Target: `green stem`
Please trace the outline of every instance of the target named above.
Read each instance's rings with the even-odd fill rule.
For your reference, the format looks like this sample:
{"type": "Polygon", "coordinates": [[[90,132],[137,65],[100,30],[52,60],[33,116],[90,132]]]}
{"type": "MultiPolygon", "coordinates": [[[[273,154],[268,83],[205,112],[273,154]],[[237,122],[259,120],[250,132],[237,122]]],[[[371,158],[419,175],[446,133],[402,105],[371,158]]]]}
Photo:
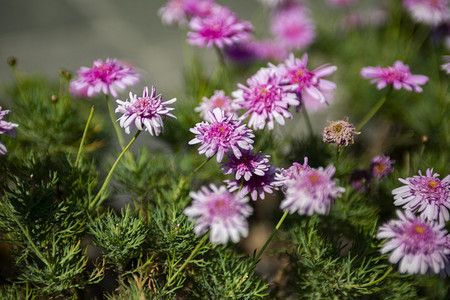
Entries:
{"type": "Polygon", "coordinates": [[[120,128],[119,124],[116,121],[113,109],[110,101],[109,100],[109,96],[107,95],[105,95],[108,108],[109,114],[117,136],[122,150],[125,148],[125,144],[121,129],[120,128]]]}
{"type": "Polygon", "coordinates": [[[90,112],[85,128],[83,134],[79,148],[76,159],[75,163],[74,168],[76,168],[78,164],[82,151],[88,128],[93,115],[94,110],[94,106],[92,106],[90,112]]]}
{"type": "Polygon", "coordinates": [[[336,170],[339,163],[339,160],[341,152],[340,150],[341,150],[338,144],[336,147],[336,151],[335,166],[336,170]]]}
{"type": "Polygon", "coordinates": [[[303,105],[302,109],[305,120],[306,125],[307,125],[310,136],[312,139],[314,132],[313,134],[313,129],[312,124],[306,109],[304,105],[303,105]]]}
{"type": "Polygon", "coordinates": [[[271,241],[276,233],[278,231],[289,212],[290,211],[286,210],[283,215],[280,219],[278,223],[270,235],[265,243],[261,249],[258,253],[254,260],[254,264],[256,264],[261,256],[263,252],[264,252],[268,245],[271,241]]]}
{"type": "Polygon", "coordinates": [[[391,265],[384,274],[379,278],[378,279],[371,282],[360,285],[350,285],[350,287],[368,287],[374,285],[378,283],[388,276],[392,271],[393,269],[391,265]]]}
{"type": "Polygon", "coordinates": [[[22,88],[22,86],[18,77],[18,75],[15,66],[11,66],[12,71],[20,94],[25,101],[28,102],[29,102],[29,99],[24,92],[22,88]]]}
{"type": "Polygon", "coordinates": [[[22,225],[8,206],[9,205],[5,203],[4,207],[8,210],[9,215],[11,216],[25,236],[28,241],[30,245],[30,247],[38,258],[51,270],[52,270],[52,266],[49,262],[39,250],[35,244],[32,240],[30,235],[27,229],[22,225]]]}
{"type": "Polygon", "coordinates": [[[384,104],[391,93],[393,88],[391,84],[387,93],[384,97],[383,97],[379,99],[379,100],[366,115],[356,128],[356,131],[359,132],[364,126],[377,112],[382,106],[384,104]]]}
{"type": "Polygon", "coordinates": [[[215,49],[221,66],[225,67],[226,66],[225,61],[224,55],[220,48],[219,48],[216,46],[214,46],[215,49]]]}
{"type": "Polygon", "coordinates": [[[124,156],[127,151],[137,138],[141,132],[140,130],[136,132],[136,133],[132,140],[129,143],[122,151],[111,168],[102,186],[96,196],[93,200],[89,205],[89,210],[90,210],[97,206],[101,204],[102,203],[98,203],[103,193],[110,181],[112,177],[114,171],[122,157],[124,156]]]}
{"type": "Polygon", "coordinates": [[[179,274],[186,266],[197,254],[197,253],[204,243],[208,238],[209,234],[205,234],[201,240],[194,249],[191,253],[190,255],[185,261],[181,267],[177,270],[173,276],[169,278],[165,286],[166,287],[170,287],[171,284],[174,279],[176,279],[179,274]]]}
{"type": "Polygon", "coordinates": [[[196,173],[213,158],[211,157],[208,158],[192,172],[186,177],[183,177],[180,181],[178,185],[177,189],[175,193],[175,198],[174,196],[175,201],[178,200],[186,184],[192,176],[196,173]]]}

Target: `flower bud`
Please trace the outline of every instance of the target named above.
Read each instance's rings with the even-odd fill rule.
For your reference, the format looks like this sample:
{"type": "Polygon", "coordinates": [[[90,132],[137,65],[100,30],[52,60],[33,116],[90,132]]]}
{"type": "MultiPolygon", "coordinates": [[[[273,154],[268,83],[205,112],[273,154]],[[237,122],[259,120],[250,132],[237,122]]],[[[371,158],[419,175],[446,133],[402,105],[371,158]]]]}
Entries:
{"type": "Polygon", "coordinates": [[[12,66],[11,67],[15,66],[16,62],[16,58],[13,56],[9,56],[11,57],[8,57],[7,61],[8,65],[12,66]]]}

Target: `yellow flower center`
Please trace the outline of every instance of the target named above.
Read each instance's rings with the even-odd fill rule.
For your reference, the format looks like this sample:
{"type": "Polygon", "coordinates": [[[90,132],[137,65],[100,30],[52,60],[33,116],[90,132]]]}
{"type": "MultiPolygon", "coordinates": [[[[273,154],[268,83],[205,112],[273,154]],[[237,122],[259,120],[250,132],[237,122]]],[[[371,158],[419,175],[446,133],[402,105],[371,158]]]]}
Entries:
{"type": "Polygon", "coordinates": [[[430,180],[428,183],[428,184],[430,188],[434,188],[438,185],[438,181],[434,180],[430,180]]]}
{"type": "Polygon", "coordinates": [[[425,229],[421,226],[418,225],[416,226],[415,227],[416,232],[420,234],[424,233],[425,229]]]}

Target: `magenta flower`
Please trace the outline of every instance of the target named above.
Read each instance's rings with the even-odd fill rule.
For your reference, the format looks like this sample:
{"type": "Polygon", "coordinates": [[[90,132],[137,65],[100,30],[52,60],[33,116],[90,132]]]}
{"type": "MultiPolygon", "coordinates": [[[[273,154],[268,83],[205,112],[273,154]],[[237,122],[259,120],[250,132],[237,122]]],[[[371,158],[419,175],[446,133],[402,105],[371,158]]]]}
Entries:
{"type": "Polygon", "coordinates": [[[426,84],[429,79],[427,76],[421,75],[414,75],[410,73],[409,66],[405,65],[400,61],[396,61],[393,67],[381,68],[380,66],[374,67],[367,67],[363,68],[361,72],[361,76],[366,79],[372,79],[370,83],[377,83],[377,87],[379,90],[385,87],[391,83],[396,90],[403,88],[409,91],[415,90],[417,92],[422,92],[422,88],[419,86],[426,84]]]}
{"type": "Polygon", "coordinates": [[[335,172],[335,166],[328,166],[326,169],[320,168],[303,169],[293,180],[288,180],[285,185],[285,199],[281,202],[280,207],[283,210],[288,210],[291,214],[295,212],[301,215],[307,215],[311,216],[315,213],[323,215],[328,214],[336,198],[340,197],[345,190],[344,188],[336,185],[336,181],[331,178],[335,172]]]}
{"type": "MultiPolygon", "coordinates": [[[[0,136],[4,134],[7,134],[13,137],[15,137],[15,127],[18,127],[18,124],[14,123],[4,120],[3,119],[8,113],[9,115],[10,110],[2,110],[2,108],[0,105],[0,136]]],[[[0,141],[0,155],[5,155],[7,152],[6,146],[0,141]]]]}
{"type": "Polygon", "coordinates": [[[253,176],[264,176],[265,172],[269,171],[270,166],[269,161],[270,156],[260,153],[262,152],[254,153],[250,150],[244,150],[241,157],[239,158],[236,157],[233,152],[227,152],[226,157],[226,161],[221,163],[223,164],[219,168],[223,170],[225,175],[231,174],[235,175],[236,180],[240,180],[242,176],[246,182],[253,176]]]}
{"type": "Polygon", "coordinates": [[[275,185],[285,187],[288,180],[295,180],[303,170],[308,170],[312,168],[308,165],[308,157],[304,157],[304,161],[303,165],[300,164],[296,162],[293,163],[292,166],[287,169],[280,169],[278,173],[274,176],[276,180],[275,185]]]}
{"type": "Polygon", "coordinates": [[[215,108],[210,114],[211,123],[205,122],[197,123],[195,127],[189,130],[197,136],[188,143],[191,145],[199,143],[201,144],[198,150],[200,154],[204,154],[208,157],[213,157],[217,152],[217,162],[221,162],[224,155],[230,148],[238,159],[242,156],[240,149],[247,150],[253,149],[252,145],[254,136],[251,129],[247,128],[245,124],[241,125],[241,121],[235,120],[230,117],[225,117],[224,112],[219,108],[215,108]]]}
{"type": "Polygon", "coordinates": [[[273,165],[268,170],[264,172],[264,175],[260,176],[251,176],[248,181],[240,179],[240,180],[232,179],[234,180],[224,180],[230,192],[234,191],[239,190],[239,196],[243,197],[248,194],[250,194],[253,201],[256,201],[260,196],[260,199],[265,199],[265,193],[272,194],[274,190],[278,190],[278,187],[274,185],[275,179],[276,169],[273,165]]]}
{"type": "Polygon", "coordinates": [[[230,240],[236,243],[243,237],[248,237],[248,225],[247,218],[252,214],[253,209],[247,204],[248,200],[247,196],[243,198],[232,194],[223,186],[217,187],[212,183],[209,190],[205,185],[197,192],[189,192],[193,201],[190,207],[185,208],[184,212],[190,219],[194,219],[196,223],[194,231],[197,235],[201,235],[206,232],[209,227],[210,233],[209,239],[212,244],[225,244],[230,240]]]}
{"type": "Polygon", "coordinates": [[[220,108],[224,113],[226,117],[237,117],[237,113],[239,108],[239,105],[232,101],[230,97],[226,96],[223,90],[216,90],[211,98],[203,97],[202,101],[199,106],[194,109],[196,112],[200,112],[200,115],[205,121],[210,122],[211,120],[208,113],[209,111],[213,111],[216,108],[220,108]]]}
{"type": "Polygon", "coordinates": [[[308,9],[302,4],[298,2],[288,2],[274,13],[270,21],[271,22],[270,26],[273,36],[275,36],[279,43],[288,50],[298,50],[307,48],[314,40],[316,35],[315,31],[316,31],[314,23],[310,18],[308,9]]]}
{"type": "Polygon", "coordinates": [[[450,203],[450,175],[448,175],[442,180],[439,179],[439,174],[435,173],[433,175],[433,169],[427,169],[425,177],[419,170],[419,176],[415,176],[404,179],[399,178],[399,181],[406,185],[395,189],[392,192],[394,196],[394,205],[400,206],[413,212],[418,212],[427,220],[437,220],[441,223],[444,223],[450,219],[449,215],[450,203]]]}
{"type": "Polygon", "coordinates": [[[281,125],[285,124],[284,118],[292,118],[291,114],[288,110],[289,106],[295,106],[300,103],[294,93],[287,92],[287,87],[281,85],[281,78],[278,76],[273,68],[261,68],[256,74],[247,80],[248,87],[238,83],[239,90],[233,92],[232,95],[241,108],[248,110],[240,117],[243,119],[250,116],[250,120],[248,122],[249,126],[255,129],[264,129],[267,123],[268,130],[272,130],[274,126],[274,119],[281,125]]]}
{"type": "Polygon", "coordinates": [[[133,122],[138,129],[148,131],[151,135],[158,136],[161,132],[163,128],[163,120],[166,116],[176,118],[176,117],[169,112],[175,108],[165,106],[175,102],[176,98],[163,102],[161,94],[156,95],[156,90],[153,85],[149,96],[148,86],[144,88],[143,95],[142,97],[138,97],[130,92],[129,96],[129,100],[124,101],[117,99],[116,101],[119,105],[114,112],[123,114],[118,120],[121,127],[124,127],[126,133],[129,135],[133,122]]]}
{"type": "Polygon", "coordinates": [[[190,21],[189,26],[192,31],[188,32],[188,37],[187,42],[196,46],[211,48],[213,45],[221,49],[228,46],[245,41],[251,38],[251,32],[253,28],[250,22],[239,20],[235,14],[226,7],[217,7],[211,14],[203,18],[199,17],[195,17],[190,21]]]}
{"type": "Polygon", "coordinates": [[[382,155],[376,157],[372,159],[371,163],[370,168],[372,175],[380,179],[386,177],[394,171],[394,169],[392,166],[395,162],[395,160],[391,160],[390,157],[389,157],[382,155]]]}
{"type": "Polygon", "coordinates": [[[430,25],[436,26],[442,23],[444,23],[450,20],[450,2],[447,0],[403,0],[403,4],[406,9],[411,15],[414,20],[418,22],[423,23],[430,25]]]}
{"type": "Polygon", "coordinates": [[[283,83],[291,86],[293,91],[297,93],[300,96],[302,103],[308,109],[316,110],[329,104],[332,97],[333,93],[336,88],[336,84],[322,78],[333,74],[337,69],[337,67],[329,64],[323,65],[313,71],[307,70],[308,55],[305,53],[301,59],[296,58],[292,52],[284,63],[277,66],[277,72],[283,79],[283,83]]]}
{"type": "Polygon", "coordinates": [[[124,90],[127,86],[131,86],[139,81],[139,74],[135,71],[133,67],[116,59],[107,58],[105,62],[100,59],[93,62],[93,68],[82,67],[77,72],[78,78],[70,83],[70,90],[74,95],[79,96],[87,97],[91,98],[102,92],[106,95],[110,94],[114,97],[118,97],[117,90],[124,90]]]}
{"type": "Polygon", "coordinates": [[[381,226],[377,234],[378,239],[388,239],[383,245],[381,251],[383,254],[391,252],[389,262],[393,264],[400,262],[399,267],[399,272],[404,273],[416,274],[418,273],[425,274],[428,270],[431,275],[441,273],[449,262],[447,257],[450,253],[450,249],[446,247],[447,233],[443,228],[444,224],[438,225],[433,222],[427,222],[422,218],[418,218],[408,210],[404,213],[397,211],[398,219],[389,221],[381,226]]]}
{"type": "Polygon", "coordinates": [[[287,49],[277,40],[273,39],[266,39],[264,40],[256,40],[251,43],[251,47],[255,56],[260,60],[277,61],[281,61],[287,58],[289,53],[287,49]]]}

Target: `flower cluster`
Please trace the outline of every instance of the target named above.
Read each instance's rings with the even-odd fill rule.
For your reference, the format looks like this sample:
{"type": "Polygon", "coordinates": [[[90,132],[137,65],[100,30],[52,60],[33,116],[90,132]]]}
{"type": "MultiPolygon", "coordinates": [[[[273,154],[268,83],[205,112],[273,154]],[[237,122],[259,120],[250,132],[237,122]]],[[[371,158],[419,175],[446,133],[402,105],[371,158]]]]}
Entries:
{"type": "Polygon", "coordinates": [[[163,118],[167,116],[170,117],[177,118],[169,112],[175,108],[165,106],[175,102],[176,98],[163,102],[161,94],[156,95],[156,90],[153,85],[150,94],[149,93],[148,87],[144,87],[143,96],[139,97],[135,94],[133,95],[130,91],[129,100],[124,101],[117,99],[116,101],[119,105],[115,111],[116,113],[120,113],[124,114],[117,120],[120,122],[120,126],[124,128],[126,133],[129,134],[133,123],[140,130],[148,131],[151,135],[158,136],[161,132],[163,128],[163,118]]]}
{"type": "Polygon", "coordinates": [[[396,61],[392,67],[381,68],[380,66],[372,67],[366,67],[362,69],[361,74],[362,78],[371,79],[371,83],[377,83],[377,88],[381,89],[391,84],[393,85],[394,89],[398,90],[403,88],[409,91],[413,90],[417,92],[422,92],[420,85],[423,85],[427,83],[429,78],[423,75],[417,75],[411,74],[409,67],[400,61],[396,61]]]}
{"type": "Polygon", "coordinates": [[[247,203],[248,197],[241,197],[236,194],[232,194],[223,186],[218,187],[211,183],[210,189],[204,186],[199,191],[190,193],[190,196],[193,200],[192,205],[184,209],[184,214],[190,218],[195,220],[196,224],[194,230],[196,234],[201,235],[205,233],[208,228],[210,229],[210,234],[209,238],[212,244],[225,244],[230,240],[236,243],[243,237],[248,237],[248,227],[247,218],[252,214],[253,210],[247,203]]]}
{"type": "Polygon", "coordinates": [[[333,143],[337,145],[338,149],[342,146],[347,146],[354,143],[354,135],[360,134],[360,132],[356,132],[354,125],[348,122],[348,117],[343,120],[333,121],[328,121],[329,126],[325,127],[322,134],[324,142],[333,143]]]}
{"type": "Polygon", "coordinates": [[[422,175],[421,171],[419,171],[419,176],[409,177],[405,179],[399,178],[399,181],[405,185],[395,189],[392,192],[394,196],[394,204],[404,208],[413,212],[419,212],[422,217],[426,220],[436,220],[440,223],[444,223],[450,219],[449,213],[450,205],[450,175],[448,175],[442,180],[439,179],[439,174],[433,173],[433,169],[427,169],[425,175],[422,175]]]}
{"type": "Polygon", "coordinates": [[[219,108],[215,108],[212,112],[209,112],[210,123],[204,121],[200,123],[197,123],[195,127],[189,130],[196,135],[194,139],[190,140],[189,143],[191,145],[200,143],[201,145],[198,150],[200,154],[204,154],[208,157],[213,157],[217,152],[217,162],[221,162],[225,154],[228,150],[232,150],[235,156],[239,159],[242,155],[240,149],[247,150],[253,149],[252,145],[254,136],[251,129],[247,128],[245,124],[241,124],[241,121],[235,120],[230,117],[226,117],[223,111],[219,108]]]}
{"type": "Polygon", "coordinates": [[[287,86],[283,86],[281,77],[276,72],[275,68],[261,68],[257,73],[247,80],[248,87],[238,83],[239,89],[231,94],[235,99],[236,103],[240,105],[241,108],[246,110],[242,118],[250,117],[248,124],[256,130],[263,129],[266,125],[269,130],[274,129],[274,119],[281,125],[285,124],[284,118],[292,118],[291,114],[288,110],[289,106],[296,106],[300,103],[295,94],[288,92],[287,86]]]}
{"type": "Polygon", "coordinates": [[[139,75],[133,67],[116,59],[107,58],[105,62],[100,59],[94,61],[92,68],[82,67],[77,71],[78,79],[71,81],[70,86],[71,92],[76,96],[93,98],[101,92],[102,92],[106,95],[110,94],[114,97],[118,98],[118,90],[124,90],[127,86],[131,86],[139,81],[139,75]]]}
{"type": "MultiPolygon", "coordinates": [[[[7,110],[2,110],[2,108],[0,105],[0,135],[7,134],[14,137],[15,135],[15,127],[18,127],[18,124],[14,123],[4,120],[2,119],[11,111],[7,110]]],[[[5,155],[7,152],[6,146],[0,141],[0,155],[5,155]]]]}

